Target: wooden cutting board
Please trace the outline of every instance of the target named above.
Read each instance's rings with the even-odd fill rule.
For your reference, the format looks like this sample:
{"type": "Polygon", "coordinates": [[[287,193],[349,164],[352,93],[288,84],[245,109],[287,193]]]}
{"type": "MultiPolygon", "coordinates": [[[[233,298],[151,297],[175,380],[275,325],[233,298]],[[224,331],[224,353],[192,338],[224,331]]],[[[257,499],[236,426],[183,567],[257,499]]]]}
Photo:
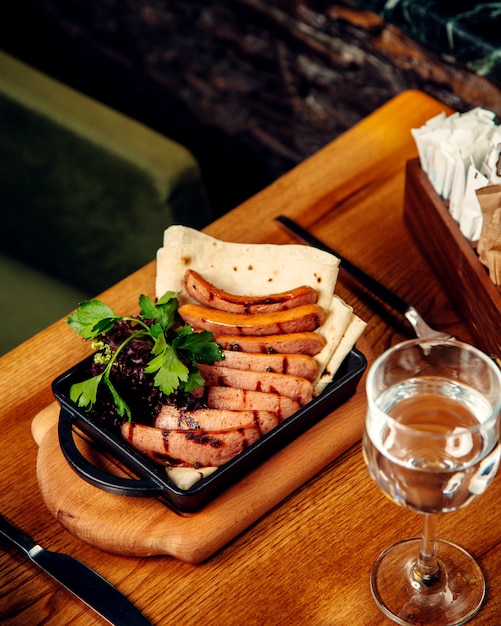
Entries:
{"type": "MultiPolygon", "coordinates": [[[[204,561],[278,504],[361,438],[366,408],[364,374],[353,397],[298,438],[258,467],[200,511],[193,514],[177,514],[155,498],[135,498],[111,494],[89,484],[78,476],[71,468],[64,457],[59,445],[57,430],[59,406],[55,401],[34,417],[32,424],[32,434],[39,447],[37,459],[37,479],[45,504],[57,520],[71,533],[87,543],[103,550],[129,556],[170,555],[186,562],[197,563],[204,561]]],[[[114,464],[96,451],[85,439],[77,437],[79,450],[96,465],[114,473],[121,473],[114,464]]],[[[357,346],[370,363],[372,359],[370,348],[362,336],[357,346]]]]}

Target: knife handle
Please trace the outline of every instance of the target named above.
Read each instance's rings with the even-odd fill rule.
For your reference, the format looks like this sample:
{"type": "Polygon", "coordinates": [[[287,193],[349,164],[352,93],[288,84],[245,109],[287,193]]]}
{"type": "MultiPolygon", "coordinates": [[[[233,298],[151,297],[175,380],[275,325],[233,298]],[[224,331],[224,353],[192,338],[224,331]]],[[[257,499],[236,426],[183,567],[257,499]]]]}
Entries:
{"type": "Polygon", "coordinates": [[[10,541],[12,543],[23,551],[30,557],[30,552],[37,544],[27,535],[21,531],[4,517],[0,514],[0,534],[10,541]]]}

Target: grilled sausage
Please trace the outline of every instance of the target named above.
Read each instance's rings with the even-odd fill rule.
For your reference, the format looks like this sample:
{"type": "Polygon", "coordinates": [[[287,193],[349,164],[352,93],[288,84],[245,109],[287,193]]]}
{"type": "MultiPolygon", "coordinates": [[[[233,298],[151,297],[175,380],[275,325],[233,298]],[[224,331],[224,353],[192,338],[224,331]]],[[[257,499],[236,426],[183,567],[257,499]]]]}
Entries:
{"type": "Polygon", "coordinates": [[[299,403],[291,398],[274,393],[270,393],[230,387],[214,386],[204,388],[203,398],[206,404],[211,408],[225,410],[245,410],[268,411],[275,413],[280,422],[296,412],[300,407],[299,403]]]}
{"type": "Polygon", "coordinates": [[[262,436],[279,424],[279,418],[277,414],[267,410],[224,410],[212,408],[184,411],[172,406],[163,406],[155,419],[154,424],[156,428],[190,430],[197,429],[208,431],[216,431],[237,428],[242,428],[254,425],[258,427],[262,436]]]}
{"type": "Polygon", "coordinates": [[[313,386],[311,381],[300,377],[270,372],[256,372],[239,370],[216,365],[199,364],[200,372],[208,386],[225,386],[277,394],[286,396],[295,400],[302,406],[311,400],[313,396],[313,386]]]}
{"type": "Polygon", "coordinates": [[[306,332],[304,333],[291,333],[280,335],[258,336],[222,335],[215,334],[214,341],[224,350],[269,354],[279,353],[284,354],[303,354],[314,356],[320,352],[324,347],[326,343],[325,339],[320,335],[314,332],[306,332]]]}
{"type": "Polygon", "coordinates": [[[268,371],[299,376],[313,381],[317,375],[318,369],[318,364],[311,356],[300,354],[271,354],[249,353],[227,350],[223,350],[224,360],[218,363],[223,366],[238,369],[264,372],[268,371]]]}
{"type": "Polygon", "coordinates": [[[185,286],[188,294],[201,304],[210,307],[227,312],[241,314],[247,314],[268,313],[288,309],[307,304],[316,304],[318,297],[317,293],[311,286],[301,286],[285,292],[259,296],[236,295],[225,291],[210,283],[194,270],[188,269],[185,275],[185,286]]]}
{"type": "Polygon", "coordinates": [[[198,430],[171,430],[152,427],[132,422],[126,422],[121,427],[122,437],[135,449],[157,463],[167,466],[217,467],[229,461],[260,438],[259,428],[255,425],[239,428],[209,432],[198,430]]]}
{"type": "Polygon", "coordinates": [[[179,307],[178,312],[182,319],[196,329],[208,330],[215,334],[246,335],[269,335],[289,333],[310,332],[319,327],[326,320],[326,314],[323,308],[316,304],[309,304],[286,310],[272,313],[256,314],[247,314],[228,313],[195,304],[186,304],[179,307]]]}

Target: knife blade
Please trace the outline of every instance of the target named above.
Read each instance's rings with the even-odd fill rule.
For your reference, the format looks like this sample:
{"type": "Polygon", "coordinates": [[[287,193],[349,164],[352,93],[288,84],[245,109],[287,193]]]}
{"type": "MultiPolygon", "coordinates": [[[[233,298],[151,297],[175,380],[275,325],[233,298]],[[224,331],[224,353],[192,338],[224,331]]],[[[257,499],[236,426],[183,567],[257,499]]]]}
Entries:
{"type": "Polygon", "coordinates": [[[274,219],[284,226],[287,230],[305,243],[334,255],[340,260],[340,267],[354,278],[380,300],[404,316],[412,327],[417,337],[453,339],[449,333],[435,330],[429,326],[415,308],[395,293],[366,273],[336,251],[317,238],[288,217],[281,215],[274,219]]]}
{"type": "Polygon", "coordinates": [[[66,554],[44,549],[0,514],[0,534],[8,540],[28,556],[30,560],[114,626],[152,626],[142,614],[120,591],[100,575],[78,560],[66,554]]]}

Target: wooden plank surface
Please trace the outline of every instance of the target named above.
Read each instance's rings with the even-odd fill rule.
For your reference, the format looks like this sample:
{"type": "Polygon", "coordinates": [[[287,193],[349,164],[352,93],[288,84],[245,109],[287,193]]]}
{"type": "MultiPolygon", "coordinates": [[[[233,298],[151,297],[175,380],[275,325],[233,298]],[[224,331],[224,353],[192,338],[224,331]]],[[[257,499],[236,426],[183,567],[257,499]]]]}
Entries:
{"type": "MultiPolygon", "coordinates": [[[[77,556],[119,587],[156,626],[189,626],[201,623],[222,625],[327,626],[390,626],[391,622],[374,606],[368,583],[370,569],[379,552],[395,540],[420,533],[420,518],[390,503],[369,479],[358,442],[203,563],[191,564],[169,556],[131,557],[104,552],[69,534],[46,507],[36,479],[37,446],[29,431],[33,416],[52,403],[51,381],[90,352],[61,320],[0,360],[0,423],[2,427],[2,455],[0,459],[1,511],[45,546],[77,556]]],[[[411,302],[436,326],[446,328],[461,338],[468,338],[467,330],[413,240],[403,221],[404,163],[417,154],[408,131],[446,108],[419,92],[406,92],[252,199],[210,226],[206,231],[224,240],[287,243],[293,241],[272,219],[281,212],[294,218],[411,302]]],[[[10,626],[36,624],[85,626],[105,623],[2,541],[0,555],[0,621],[10,626]]],[[[501,478],[498,474],[486,494],[460,512],[443,515],[439,525],[440,535],[463,546],[477,558],[487,577],[487,600],[479,614],[470,622],[473,626],[494,626],[501,615],[501,520],[499,513],[501,478]]],[[[338,292],[369,325],[364,335],[376,355],[393,343],[410,336],[410,327],[341,273],[338,292]]],[[[101,296],[111,306],[123,313],[134,311],[140,291],[153,295],[155,266],[153,262],[101,296]]]]}
{"type": "MultiPolygon", "coordinates": [[[[65,528],[84,541],[107,551],[130,556],[172,555],[184,561],[195,563],[205,560],[247,528],[361,439],[365,414],[364,376],[353,397],[297,439],[278,452],[197,513],[179,515],[154,498],[130,498],[107,493],[85,482],[70,468],[59,446],[57,431],[59,408],[57,403],[52,404],[37,415],[32,422],[32,433],[40,448],[37,460],[37,478],[46,506],[65,528]]],[[[97,466],[116,474],[116,469],[83,440],[79,444],[82,453],[97,466]]],[[[358,344],[371,362],[371,349],[362,338],[358,344]]]]}

